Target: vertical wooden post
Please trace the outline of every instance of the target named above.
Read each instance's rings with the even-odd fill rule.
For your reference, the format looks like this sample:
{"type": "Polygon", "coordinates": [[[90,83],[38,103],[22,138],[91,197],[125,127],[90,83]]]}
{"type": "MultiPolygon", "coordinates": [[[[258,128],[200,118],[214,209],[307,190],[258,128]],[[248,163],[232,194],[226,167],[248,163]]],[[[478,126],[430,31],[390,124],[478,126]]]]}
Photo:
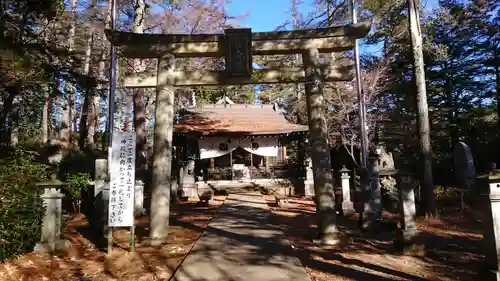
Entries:
{"type": "Polygon", "coordinates": [[[234,180],[234,175],[233,162],[232,155],[233,151],[231,149],[230,154],[230,162],[231,176],[231,180],[234,180]]]}
{"type": "Polygon", "coordinates": [[[135,252],[135,225],[130,227],[130,252],[135,252]]]}
{"type": "Polygon", "coordinates": [[[108,254],[112,252],[113,246],[113,229],[112,227],[108,227],[107,234],[107,252],[108,254]]]}
{"type": "Polygon", "coordinates": [[[249,176],[250,174],[250,179],[252,179],[252,175],[253,163],[253,153],[250,152],[250,171],[249,176]]]}
{"type": "Polygon", "coordinates": [[[324,98],[322,90],[321,72],[319,58],[319,53],[317,49],[310,49],[303,52],[303,57],[306,75],[306,81],[305,85],[306,93],[306,98],[308,113],[309,133],[313,171],[314,184],[316,205],[321,242],[330,245],[339,244],[338,233],[336,223],[334,185],[331,168],[331,161],[330,157],[326,122],[324,114],[324,98]]]}
{"type": "Polygon", "coordinates": [[[172,141],[174,114],[174,88],[170,75],[164,73],[171,73],[175,65],[175,60],[173,56],[169,54],[159,58],[158,64],[157,83],[157,91],[155,111],[154,141],[153,150],[152,184],[151,205],[150,232],[150,238],[153,243],[161,243],[165,241],[168,235],[170,204],[171,173],[172,159],[172,141]]]}

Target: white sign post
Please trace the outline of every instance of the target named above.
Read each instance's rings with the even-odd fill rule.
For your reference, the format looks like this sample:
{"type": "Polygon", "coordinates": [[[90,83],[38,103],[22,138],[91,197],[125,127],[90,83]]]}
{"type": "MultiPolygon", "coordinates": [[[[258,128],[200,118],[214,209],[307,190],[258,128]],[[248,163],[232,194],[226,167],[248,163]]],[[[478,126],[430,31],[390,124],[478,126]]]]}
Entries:
{"type": "Polygon", "coordinates": [[[112,148],[110,168],[110,187],[108,225],[110,227],[131,227],[131,250],[134,251],[134,205],[135,177],[136,139],[135,132],[113,132],[112,143],[112,148]]]}

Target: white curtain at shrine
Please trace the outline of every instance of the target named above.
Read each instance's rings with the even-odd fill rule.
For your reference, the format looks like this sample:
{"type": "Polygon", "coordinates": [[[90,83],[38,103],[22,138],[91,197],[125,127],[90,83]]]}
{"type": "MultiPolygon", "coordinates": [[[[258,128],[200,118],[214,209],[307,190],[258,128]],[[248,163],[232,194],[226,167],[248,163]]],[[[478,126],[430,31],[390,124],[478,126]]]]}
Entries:
{"type": "Polygon", "coordinates": [[[236,149],[238,145],[234,140],[227,138],[207,138],[203,139],[198,139],[198,143],[200,155],[200,159],[216,158],[224,155],[228,154],[236,149]]]}
{"type": "Polygon", "coordinates": [[[274,157],[278,156],[278,143],[277,138],[273,137],[257,137],[250,139],[244,139],[246,140],[242,146],[240,142],[240,145],[242,148],[251,153],[261,156],[267,156],[274,157]]]}
{"type": "Polygon", "coordinates": [[[236,149],[238,146],[251,153],[262,156],[278,156],[278,143],[277,138],[271,137],[261,137],[249,138],[235,139],[218,137],[216,138],[211,138],[199,139],[198,143],[200,155],[200,159],[215,158],[228,154],[236,149]],[[252,148],[252,143],[254,144],[252,148]]]}

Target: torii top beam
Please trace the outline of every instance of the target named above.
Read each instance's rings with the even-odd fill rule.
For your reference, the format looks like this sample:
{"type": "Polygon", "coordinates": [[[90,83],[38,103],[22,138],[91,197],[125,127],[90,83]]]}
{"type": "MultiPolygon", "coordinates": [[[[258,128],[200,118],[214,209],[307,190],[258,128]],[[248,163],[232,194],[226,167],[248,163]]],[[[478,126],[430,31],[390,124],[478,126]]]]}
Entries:
{"type": "MultiPolygon", "coordinates": [[[[362,23],[317,29],[306,29],[302,30],[252,33],[252,55],[287,54],[299,53],[308,48],[315,48],[322,52],[332,52],[350,50],[354,45],[354,40],[365,37],[370,30],[371,25],[368,21],[362,23]]],[[[141,34],[106,30],[106,35],[109,41],[116,46],[120,46],[123,56],[134,58],[155,58],[167,53],[171,53],[178,57],[212,57],[223,56],[224,34],[141,34]]]]}

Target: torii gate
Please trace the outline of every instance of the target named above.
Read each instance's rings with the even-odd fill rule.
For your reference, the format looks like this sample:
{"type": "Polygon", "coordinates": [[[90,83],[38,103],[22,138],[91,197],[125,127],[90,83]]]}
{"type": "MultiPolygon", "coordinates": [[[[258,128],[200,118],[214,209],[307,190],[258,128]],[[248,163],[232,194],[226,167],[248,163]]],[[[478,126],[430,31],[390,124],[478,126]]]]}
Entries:
{"type": "Polygon", "coordinates": [[[107,37],[112,44],[121,47],[121,54],[130,58],[155,58],[159,59],[156,73],[143,73],[124,79],[124,86],[130,88],[141,88],[157,87],[155,114],[152,179],[152,193],[150,227],[150,239],[160,242],[164,241],[168,233],[171,175],[172,143],[174,112],[173,108],[175,87],[186,86],[259,84],[282,83],[305,83],[306,99],[308,111],[309,137],[311,148],[311,156],[320,232],[325,243],[334,243],[336,239],[335,208],[333,183],[324,109],[322,82],[331,81],[350,81],[354,77],[352,73],[353,65],[322,65],[319,60],[319,53],[343,52],[352,49],[356,40],[367,35],[370,29],[370,24],[365,22],[356,24],[327,28],[289,31],[252,33],[250,29],[228,29],[222,34],[202,34],[190,35],[168,34],[140,34],[125,32],[106,31],[107,37]],[[302,54],[304,67],[292,69],[252,69],[252,55],[282,55],[285,54],[302,54]],[[223,72],[203,71],[176,71],[175,66],[175,57],[180,58],[213,57],[225,57],[226,68],[223,72]]]}

